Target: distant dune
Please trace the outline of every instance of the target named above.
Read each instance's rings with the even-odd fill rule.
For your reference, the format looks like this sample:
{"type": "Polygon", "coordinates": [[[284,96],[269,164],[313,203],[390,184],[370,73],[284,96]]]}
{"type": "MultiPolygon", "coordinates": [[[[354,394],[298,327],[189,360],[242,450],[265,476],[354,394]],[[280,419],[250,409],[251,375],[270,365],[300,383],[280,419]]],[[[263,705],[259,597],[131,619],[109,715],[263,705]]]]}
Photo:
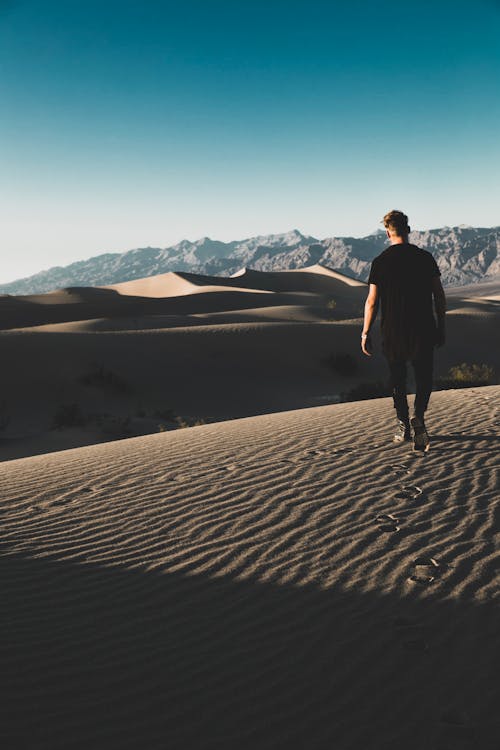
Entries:
{"type": "Polygon", "coordinates": [[[300,289],[318,293],[332,292],[341,289],[346,286],[366,288],[366,283],[339,272],[320,264],[315,264],[307,267],[282,271],[261,271],[245,268],[233,274],[230,278],[235,279],[241,284],[253,288],[259,288],[274,291],[288,291],[300,289]]]}
{"type": "MultiPolygon", "coordinates": [[[[357,387],[371,388],[387,379],[386,364],[380,352],[379,323],[374,330],[375,355],[369,360],[362,355],[359,344],[367,285],[329,268],[313,265],[308,268],[281,272],[257,272],[246,268],[233,278],[171,273],[108,288],[72,288],[29,297],[7,297],[0,299],[3,395],[0,399],[0,459],[5,460],[133,435],[141,435],[201,420],[214,421],[335,402],[357,387]],[[346,372],[335,368],[335,356],[346,361],[346,372]]],[[[436,353],[436,376],[445,376],[449,368],[463,362],[484,363],[500,371],[500,347],[493,345],[498,338],[499,304],[491,284],[486,292],[479,284],[477,298],[472,287],[465,295],[449,294],[447,345],[436,353]]]]}
{"type": "Polygon", "coordinates": [[[488,301],[500,301],[500,276],[497,277],[488,281],[462,286],[452,287],[448,292],[449,296],[463,298],[474,299],[482,299],[488,301]]]}
{"type": "MultiPolygon", "coordinates": [[[[389,441],[394,422],[391,399],[331,405],[247,418],[9,462],[2,466],[2,608],[0,647],[4,685],[2,735],[4,748],[96,749],[161,748],[216,750],[298,748],[349,750],[497,749],[498,664],[500,656],[494,539],[498,532],[498,448],[500,421],[500,386],[433,393],[428,424],[434,443],[425,458],[389,441]]],[[[138,357],[132,336],[128,357],[138,357]]],[[[27,333],[25,341],[48,339],[27,333]]],[[[156,337],[158,347],[169,343],[156,337]]]]}
{"type": "Polygon", "coordinates": [[[323,306],[333,297],[338,307],[337,316],[360,315],[365,294],[366,284],[321,266],[316,265],[296,272],[251,272],[246,269],[237,278],[213,277],[184,273],[169,273],[106,287],[84,287],[63,289],[40,295],[9,297],[0,298],[0,329],[29,326],[77,320],[145,315],[187,315],[263,307],[303,304],[323,306]]]}
{"type": "Polygon", "coordinates": [[[302,291],[319,294],[331,294],[341,291],[345,292],[347,287],[366,289],[365,283],[321,265],[316,264],[305,268],[276,272],[266,272],[243,268],[229,277],[218,277],[182,272],[172,272],[104,287],[122,294],[146,297],[161,297],[176,296],[194,293],[198,291],[218,291],[228,288],[241,291],[282,292],[293,292],[302,291]]]}
{"type": "MultiPolygon", "coordinates": [[[[224,277],[212,277],[176,272],[170,272],[161,275],[138,279],[109,286],[102,288],[113,290],[123,295],[158,298],[181,296],[200,292],[225,291],[229,288],[235,291],[247,291],[248,287],[235,285],[231,280],[224,277]]],[[[258,289],[257,291],[267,291],[258,289]]]]}

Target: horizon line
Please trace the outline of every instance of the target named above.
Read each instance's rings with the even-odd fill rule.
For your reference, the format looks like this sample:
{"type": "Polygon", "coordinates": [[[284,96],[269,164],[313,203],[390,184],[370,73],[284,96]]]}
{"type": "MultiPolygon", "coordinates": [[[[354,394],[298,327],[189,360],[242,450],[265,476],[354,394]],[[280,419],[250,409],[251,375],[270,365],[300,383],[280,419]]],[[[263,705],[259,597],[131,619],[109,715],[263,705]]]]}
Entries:
{"type": "MultiPolygon", "coordinates": [[[[9,281],[0,282],[0,286],[5,286],[30,279],[42,273],[47,273],[54,270],[68,268],[78,263],[82,263],[108,255],[122,255],[139,250],[152,249],[168,250],[184,242],[194,245],[204,240],[229,245],[235,243],[240,243],[262,237],[278,237],[298,233],[303,237],[321,242],[330,239],[365,239],[383,233],[385,229],[379,228],[368,234],[358,236],[352,235],[328,235],[322,238],[304,234],[295,227],[287,231],[264,234],[256,234],[238,239],[228,241],[213,239],[207,235],[201,237],[195,240],[190,240],[186,237],[170,245],[162,246],[147,245],[139,246],[120,251],[99,252],[94,255],[72,261],[64,265],[49,266],[26,276],[18,277],[9,281]]],[[[423,229],[411,229],[410,234],[436,231],[444,229],[461,229],[494,230],[499,229],[500,225],[481,227],[463,223],[458,225],[445,225],[423,229]]]]}

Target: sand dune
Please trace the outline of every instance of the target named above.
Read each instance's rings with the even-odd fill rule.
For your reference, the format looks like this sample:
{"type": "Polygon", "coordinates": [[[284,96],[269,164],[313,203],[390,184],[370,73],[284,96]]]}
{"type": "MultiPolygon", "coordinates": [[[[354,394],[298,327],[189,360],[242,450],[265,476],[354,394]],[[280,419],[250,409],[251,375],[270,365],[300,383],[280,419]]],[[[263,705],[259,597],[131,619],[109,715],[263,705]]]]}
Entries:
{"type": "MultiPolygon", "coordinates": [[[[229,286],[234,291],[248,291],[247,287],[240,287],[224,277],[212,277],[179,272],[167,273],[121,283],[101,288],[115,291],[121,295],[130,295],[140,297],[164,298],[174,296],[181,296],[200,292],[219,291],[226,291],[229,286]]],[[[272,290],[253,289],[261,293],[265,293],[272,290]]]]}
{"type": "MultiPolygon", "coordinates": [[[[359,337],[366,286],[322,266],[276,273],[245,271],[232,279],[168,273],[166,287],[164,277],[131,281],[130,294],[121,294],[115,289],[74,288],[35,297],[8,297],[0,300],[0,334],[3,395],[0,399],[0,461],[106,440],[121,433],[117,426],[123,422],[125,435],[139,435],[162,428],[163,423],[156,415],[171,410],[181,419],[213,421],[334,402],[357,386],[387,379],[387,365],[381,353],[378,322],[374,334],[375,355],[369,360],[360,352],[359,337]],[[51,429],[60,411],[74,404],[80,409],[85,426],[71,424],[57,430],[51,429]],[[325,363],[331,356],[350,357],[351,371],[346,376],[325,363]],[[132,296],[132,291],[145,294],[149,283],[151,294],[170,292],[168,297],[132,296]],[[221,283],[224,291],[210,291],[213,279],[221,283]],[[196,287],[196,292],[181,294],[177,283],[185,284],[184,291],[196,287]],[[332,298],[336,308],[327,307],[332,298]]],[[[436,376],[445,376],[450,368],[463,362],[484,363],[500,371],[500,349],[497,345],[499,303],[468,290],[468,298],[450,293],[446,347],[436,352],[436,376]]]]}
{"type": "MultiPolygon", "coordinates": [[[[2,460],[48,451],[75,445],[77,437],[83,444],[109,439],[105,430],[99,437],[95,425],[103,414],[107,419],[126,420],[133,435],[158,430],[162,420],[152,415],[170,409],[180,416],[211,421],[330,403],[359,384],[387,380],[387,365],[381,352],[378,326],[374,334],[374,357],[367,359],[359,348],[360,319],[331,322],[260,318],[250,309],[248,321],[240,319],[243,312],[186,319],[184,324],[150,316],[99,320],[1,332],[0,337],[4,363],[2,374],[4,399],[0,401],[0,426],[4,417],[9,421],[0,434],[0,456],[2,460]],[[83,431],[50,430],[57,411],[69,404],[77,404],[90,423],[83,431]],[[323,363],[331,355],[351,356],[354,372],[346,377],[323,363]],[[89,384],[84,380],[101,369],[123,385],[123,389],[107,383],[105,378],[89,384]],[[137,416],[145,412],[149,419],[137,416]]],[[[485,362],[500,370],[500,349],[493,345],[497,335],[498,318],[473,315],[449,315],[446,347],[436,351],[435,376],[445,376],[450,368],[462,362],[485,362]]],[[[287,310],[277,307],[278,313],[285,315],[287,310]]]]}
{"type": "MultiPolygon", "coordinates": [[[[57,436],[64,447],[65,430],[53,432],[49,429],[54,416],[61,405],[77,403],[85,414],[111,414],[132,420],[132,428],[141,430],[141,420],[136,419],[136,414],[145,411],[149,414],[172,409],[179,415],[214,420],[317,404],[318,397],[348,389],[359,380],[366,378],[356,336],[357,322],[330,324],[257,321],[253,322],[217,323],[148,329],[149,318],[127,321],[127,330],[106,330],[106,320],[95,330],[81,330],[82,323],[71,325],[68,331],[62,325],[3,332],[0,337],[4,359],[3,385],[10,398],[3,408],[10,421],[0,435],[0,454],[3,459],[24,455],[21,437],[29,439],[26,450],[34,451],[33,438],[38,434],[39,451],[46,452],[43,445],[48,437],[53,450],[57,436]],[[360,370],[356,378],[338,377],[322,364],[322,359],[335,351],[352,352],[360,370]],[[101,367],[127,385],[126,390],[115,389],[104,382],[89,386],[83,380],[101,367]],[[38,365],[35,377],[32,365],[35,361],[38,365]]],[[[95,442],[95,431],[91,420],[89,442],[95,442]]],[[[160,419],[156,419],[152,429],[157,430],[160,419]]]]}
{"type": "MultiPolygon", "coordinates": [[[[159,321],[159,327],[178,324],[180,318],[186,319],[187,326],[195,323],[197,317],[215,321],[217,317],[228,322],[260,319],[302,321],[312,320],[348,319],[362,316],[367,284],[318,264],[305,268],[279,272],[263,272],[245,268],[231,277],[213,277],[180,272],[139,279],[107,287],[91,288],[86,287],[63,289],[41,295],[11,297],[7,295],[0,298],[0,330],[104,319],[112,320],[151,317],[159,321]],[[333,301],[335,305],[334,310],[326,306],[333,301]],[[282,308],[275,311],[266,308],[282,308]]],[[[499,314],[499,283],[489,282],[483,285],[473,285],[449,292],[449,308],[459,313],[474,315],[499,314]]],[[[116,330],[124,330],[124,323],[116,323],[116,330]]],[[[151,328],[151,321],[144,327],[151,328]]]]}
{"type": "Polygon", "coordinates": [[[196,293],[200,291],[220,291],[228,288],[241,291],[280,292],[306,291],[318,294],[333,294],[350,287],[354,295],[359,289],[366,290],[366,284],[320,264],[316,264],[308,267],[288,271],[266,272],[243,268],[238,272],[229,277],[210,276],[185,272],[172,272],[103,287],[123,295],[160,298],[196,293]]]}
{"type": "MultiPolygon", "coordinates": [[[[0,300],[0,330],[23,328],[55,323],[69,322],[106,317],[110,319],[137,316],[167,315],[174,316],[237,310],[262,307],[304,304],[305,300],[325,306],[325,299],[303,292],[263,294],[261,290],[241,289],[211,289],[201,288],[195,293],[162,298],[121,295],[114,290],[85,288],[77,290],[68,290],[35,297],[8,297],[0,300]]],[[[360,310],[359,306],[352,303],[349,310],[360,310]]]]}
{"type": "Polygon", "coordinates": [[[454,287],[449,290],[449,296],[470,299],[480,299],[494,301],[500,301],[500,275],[480,283],[454,287]]]}
{"type": "MultiPolygon", "coordinates": [[[[153,416],[170,409],[182,417],[211,421],[330,403],[359,384],[387,380],[387,365],[381,353],[378,330],[374,336],[375,353],[371,359],[364,358],[359,347],[360,320],[329,323],[277,321],[220,322],[159,328],[148,317],[125,321],[125,330],[113,329],[112,321],[104,320],[92,330],[80,330],[81,323],[68,327],[60,326],[1,332],[0,337],[4,362],[2,373],[3,397],[0,401],[0,460],[61,449],[70,446],[108,440],[107,426],[99,435],[96,425],[102,421],[125,422],[129,434],[157,431],[163,420],[153,416]],[[89,424],[83,430],[51,429],[52,422],[63,407],[76,403],[89,424]],[[324,364],[324,359],[337,354],[352,357],[355,373],[346,377],[324,364]],[[105,377],[88,384],[86,380],[103,369],[105,377]],[[106,375],[117,380],[119,388],[107,382],[106,375]]],[[[493,345],[498,329],[497,319],[487,319],[477,316],[449,316],[447,347],[436,351],[435,376],[445,376],[449,368],[463,362],[487,363],[500,370],[500,349],[493,345]]]]}
{"type": "Polygon", "coordinates": [[[312,322],[328,324],[332,321],[325,320],[325,308],[305,305],[277,305],[266,307],[262,307],[181,315],[163,315],[159,314],[142,316],[111,318],[102,318],[41,325],[36,327],[24,328],[25,331],[52,332],[126,331],[155,330],[164,330],[169,328],[242,323],[279,322],[312,322]]]}
{"type": "Polygon", "coordinates": [[[259,271],[245,267],[231,276],[230,279],[236,279],[239,283],[252,288],[270,289],[276,291],[292,290],[297,287],[317,292],[332,292],[339,289],[343,286],[366,289],[367,284],[321,264],[315,264],[311,266],[283,271],[259,271]]]}
{"type": "Polygon", "coordinates": [[[396,750],[497,749],[497,667],[499,655],[498,599],[493,542],[498,531],[498,455],[500,386],[433,393],[428,421],[434,444],[426,457],[389,443],[394,412],[388,399],[270,414],[10,462],[2,466],[2,669],[5,685],[2,728],[4,747],[77,748],[267,749],[288,748],[396,750]]]}
{"type": "MultiPolygon", "coordinates": [[[[327,268],[313,267],[281,273],[243,271],[229,280],[178,273],[99,289],[68,289],[32,298],[1,298],[3,399],[0,403],[0,457],[2,461],[2,669],[8,687],[2,731],[5,747],[207,750],[303,748],[366,750],[496,750],[495,686],[498,648],[498,591],[494,585],[500,386],[433,393],[428,421],[434,444],[425,459],[389,442],[395,416],[389,399],[328,405],[354,386],[387,378],[376,324],[373,358],[363,358],[358,343],[366,286],[327,268]],[[54,430],[54,416],[75,404],[86,420],[54,430]],[[324,364],[329,355],[349,356],[356,370],[347,377],[324,364]],[[169,413],[216,423],[178,430],[168,420],[169,413]],[[103,443],[132,433],[143,437],[103,443]]],[[[491,288],[450,295],[446,347],[436,352],[436,374],[463,361],[488,363],[500,369],[497,301],[491,288]]]]}
{"type": "Polygon", "coordinates": [[[187,273],[169,273],[106,287],[87,287],[63,289],[41,295],[11,297],[7,295],[0,300],[0,330],[101,318],[115,319],[134,316],[181,316],[227,312],[273,306],[308,306],[326,309],[326,304],[334,298],[336,318],[359,316],[363,308],[365,284],[321,266],[312,266],[296,272],[247,272],[238,278],[205,276],[187,273]]]}

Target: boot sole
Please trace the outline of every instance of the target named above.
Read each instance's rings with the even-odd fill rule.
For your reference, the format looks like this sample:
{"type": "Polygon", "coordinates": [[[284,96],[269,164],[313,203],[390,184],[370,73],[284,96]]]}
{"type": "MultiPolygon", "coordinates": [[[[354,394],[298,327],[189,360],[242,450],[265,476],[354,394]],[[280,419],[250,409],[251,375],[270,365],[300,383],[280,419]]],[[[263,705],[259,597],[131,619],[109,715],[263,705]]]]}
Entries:
{"type": "Polygon", "coordinates": [[[417,420],[413,417],[410,422],[414,432],[414,450],[427,452],[430,447],[430,442],[428,434],[425,427],[419,424],[416,424],[417,420]]]}

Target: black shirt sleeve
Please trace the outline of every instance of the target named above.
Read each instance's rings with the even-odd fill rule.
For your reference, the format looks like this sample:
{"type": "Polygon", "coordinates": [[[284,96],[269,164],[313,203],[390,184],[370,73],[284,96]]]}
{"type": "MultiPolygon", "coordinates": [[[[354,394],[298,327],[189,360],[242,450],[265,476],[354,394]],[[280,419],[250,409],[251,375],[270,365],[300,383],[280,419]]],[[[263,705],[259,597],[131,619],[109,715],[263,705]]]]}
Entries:
{"type": "Polygon", "coordinates": [[[374,284],[379,286],[379,275],[378,260],[376,257],[372,262],[369,276],[368,280],[368,284],[374,284]]]}
{"type": "Polygon", "coordinates": [[[431,278],[442,275],[441,274],[441,273],[438,266],[436,261],[433,256],[429,253],[430,265],[430,274],[431,278]]]}

